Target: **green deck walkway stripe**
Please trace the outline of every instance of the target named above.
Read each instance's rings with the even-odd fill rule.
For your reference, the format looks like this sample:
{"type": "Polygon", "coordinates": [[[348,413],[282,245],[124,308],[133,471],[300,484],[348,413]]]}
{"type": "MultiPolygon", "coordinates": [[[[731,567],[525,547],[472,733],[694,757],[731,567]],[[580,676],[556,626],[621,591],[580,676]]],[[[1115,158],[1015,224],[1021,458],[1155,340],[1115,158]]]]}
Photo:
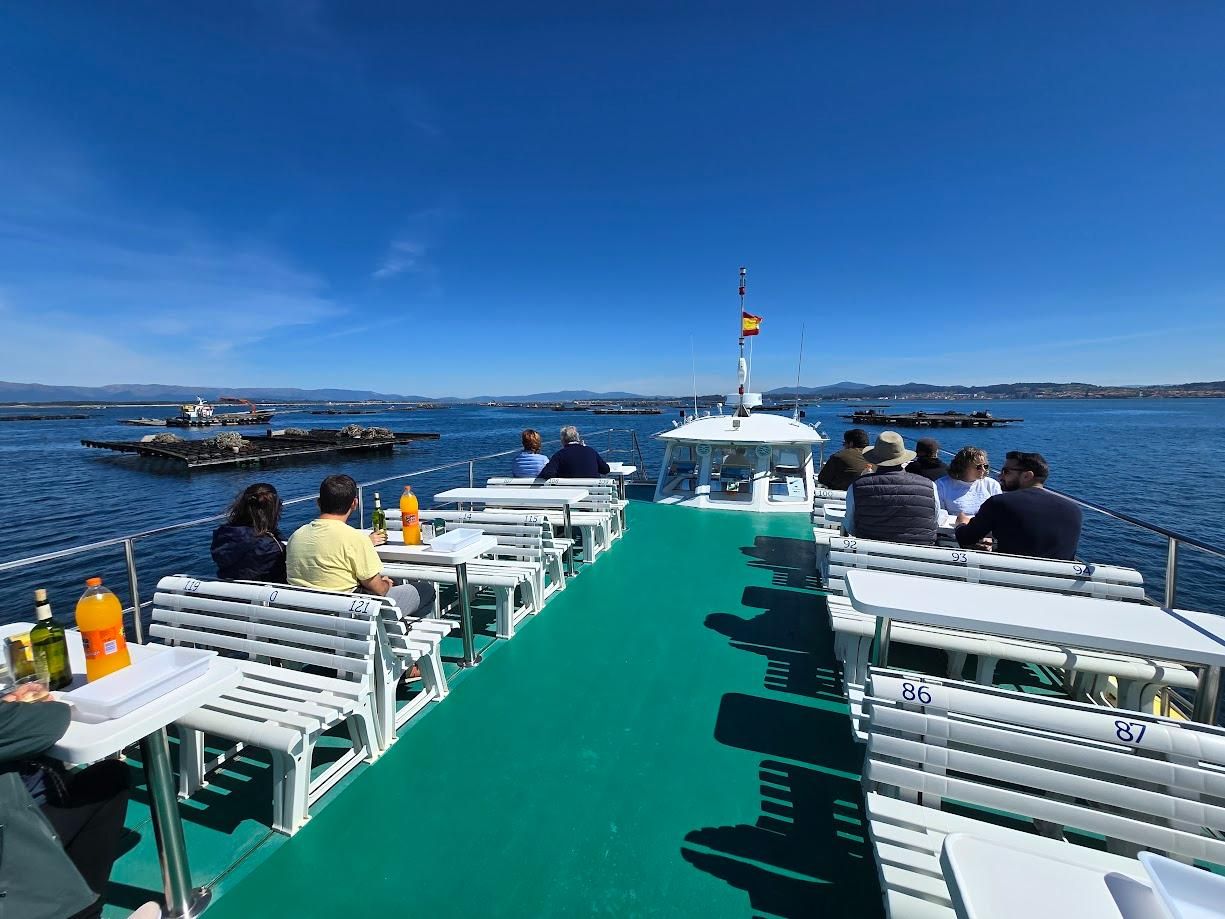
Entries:
{"type": "Polygon", "coordinates": [[[881,904],[867,845],[848,829],[861,819],[857,777],[862,754],[850,741],[844,706],[838,703],[823,605],[813,589],[811,534],[806,518],[688,510],[634,502],[629,533],[478,667],[458,680],[451,697],[416,720],[392,750],[343,789],[295,838],[278,847],[236,884],[223,886],[209,919],[258,916],[703,916],[878,916],[881,904]]]}

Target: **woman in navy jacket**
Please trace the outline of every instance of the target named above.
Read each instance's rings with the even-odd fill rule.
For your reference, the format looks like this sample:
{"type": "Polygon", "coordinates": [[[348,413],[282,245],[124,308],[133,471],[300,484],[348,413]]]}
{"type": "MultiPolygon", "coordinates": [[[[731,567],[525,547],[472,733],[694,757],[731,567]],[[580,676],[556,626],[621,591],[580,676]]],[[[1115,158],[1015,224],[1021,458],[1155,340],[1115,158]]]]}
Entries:
{"type": "Polygon", "coordinates": [[[227,523],[219,527],[213,533],[211,551],[220,578],[228,580],[252,580],[277,583],[287,583],[284,545],[278,526],[283,505],[274,486],[266,483],[258,483],[248,487],[229,508],[227,523]]]}

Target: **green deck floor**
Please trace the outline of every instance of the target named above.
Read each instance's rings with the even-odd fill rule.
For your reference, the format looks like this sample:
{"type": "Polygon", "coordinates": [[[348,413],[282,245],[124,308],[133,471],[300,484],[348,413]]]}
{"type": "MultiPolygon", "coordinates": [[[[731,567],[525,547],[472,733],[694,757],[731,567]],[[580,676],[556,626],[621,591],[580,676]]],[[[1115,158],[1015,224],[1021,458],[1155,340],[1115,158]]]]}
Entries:
{"type": "MultiPolygon", "coordinates": [[[[183,807],[196,879],[220,879],[209,919],[258,916],[704,916],[879,916],[880,898],[860,818],[860,749],[853,744],[832,668],[831,642],[820,596],[815,590],[811,532],[805,515],[776,516],[700,511],[633,502],[628,534],[522,627],[513,641],[496,643],[482,665],[457,677],[450,697],[415,719],[393,749],[331,796],[296,838],[269,838],[259,763],[238,770],[205,808],[183,807]],[[225,865],[258,846],[238,871],[225,875],[225,865]]],[[[115,902],[135,903],[148,882],[126,891],[121,860],[115,902]]]]}

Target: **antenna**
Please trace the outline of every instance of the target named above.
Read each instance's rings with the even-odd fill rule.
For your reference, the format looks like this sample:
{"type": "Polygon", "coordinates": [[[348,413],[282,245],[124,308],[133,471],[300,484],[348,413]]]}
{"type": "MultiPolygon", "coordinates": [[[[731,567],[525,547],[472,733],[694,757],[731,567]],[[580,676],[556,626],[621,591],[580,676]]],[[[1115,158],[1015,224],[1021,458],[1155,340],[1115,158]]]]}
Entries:
{"type": "Polygon", "coordinates": [[[698,413],[698,399],[696,383],[696,362],[693,337],[691,335],[691,360],[693,384],[694,410],[695,418],[698,413]]]}
{"type": "Polygon", "coordinates": [[[802,324],[800,344],[799,347],[799,355],[797,365],[796,390],[795,396],[794,419],[798,420],[799,416],[800,386],[802,362],[803,346],[806,327],[806,324],[802,324]]]}
{"type": "Polygon", "coordinates": [[[744,404],[745,384],[747,377],[747,370],[744,358],[744,335],[743,320],[747,270],[743,265],[739,270],[739,294],[740,308],[737,320],[739,337],[738,383],[739,405],[735,413],[738,416],[748,415],[744,404]]]}

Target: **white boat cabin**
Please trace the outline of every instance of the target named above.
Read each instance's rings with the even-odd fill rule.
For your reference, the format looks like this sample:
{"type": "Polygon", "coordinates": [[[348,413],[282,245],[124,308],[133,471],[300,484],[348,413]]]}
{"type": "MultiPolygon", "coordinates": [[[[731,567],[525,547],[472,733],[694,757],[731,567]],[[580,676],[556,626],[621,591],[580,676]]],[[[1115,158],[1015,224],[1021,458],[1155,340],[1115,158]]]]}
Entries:
{"type": "Polygon", "coordinates": [[[718,415],[695,418],[657,436],[667,445],[654,497],[657,503],[760,512],[810,512],[813,504],[814,462],[813,449],[829,439],[812,426],[790,418],[763,413],[756,415],[718,415]]]}

